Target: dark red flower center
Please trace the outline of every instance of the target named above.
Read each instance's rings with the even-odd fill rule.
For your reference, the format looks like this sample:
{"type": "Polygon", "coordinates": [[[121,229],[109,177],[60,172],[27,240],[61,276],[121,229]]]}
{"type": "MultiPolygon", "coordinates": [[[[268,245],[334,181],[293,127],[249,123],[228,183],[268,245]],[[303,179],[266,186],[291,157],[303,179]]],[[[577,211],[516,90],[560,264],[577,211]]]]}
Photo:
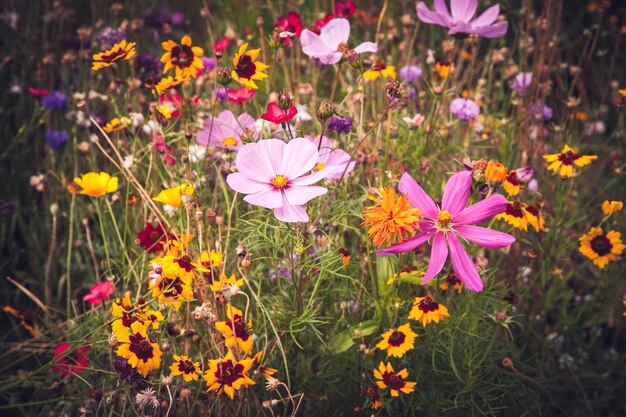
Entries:
{"type": "Polygon", "coordinates": [[[397,347],[403,344],[406,339],[406,338],[405,334],[397,330],[394,330],[392,334],[389,336],[388,341],[389,345],[396,347],[397,347]]]}
{"type": "Polygon", "coordinates": [[[238,315],[234,315],[232,322],[227,320],[226,325],[232,330],[235,335],[235,337],[240,339],[245,342],[250,337],[247,331],[247,327],[245,322],[243,322],[242,317],[238,315]],[[233,328],[233,321],[234,323],[234,331],[233,328]]]}
{"type": "Polygon", "coordinates": [[[195,266],[192,264],[192,260],[190,256],[188,255],[184,255],[181,257],[176,259],[175,261],[178,265],[181,268],[188,272],[195,270],[195,266]]]}
{"type": "Polygon", "coordinates": [[[179,371],[185,374],[191,374],[195,372],[195,368],[193,364],[190,360],[182,360],[179,362],[178,369],[179,371]]]}
{"type": "Polygon", "coordinates": [[[398,390],[402,389],[405,385],[403,378],[394,373],[390,372],[386,372],[384,373],[383,374],[383,381],[390,389],[394,390],[398,390]]]}
{"type": "Polygon", "coordinates": [[[101,55],[100,60],[106,63],[111,63],[124,58],[127,54],[127,52],[123,49],[119,47],[113,51],[109,54],[105,54],[101,55]]]}
{"type": "Polygon", "coordinates": [[[610,241],[606,236],[602,235],[601,236],[597,236],[591,240],[590,245],[594,252],[600,256],[604,256],[611,253],[613,246],[610,241]]]}
{"type": "Polygon", "coordinates": [[[185,68],[189,67],[193,63],[194,57],[193,51],[190,46],[184,45],[178,45],[173,47],[171,51],[171,61],[174,66],[181,68],[185,68]]]}
{"type": "Polygon", "coordinates": [[[167,296],[175,298],[179,295],[183,293],[183,286],[184,284],[178,277],[173,279],[165,278],[162,280],[159,286],[163,294],[167,296]]]}
{"type": "Polygon", "coordinates": [[[131,327],[131,325],[136,319],[132,314],[126,311],[125,310],[122,314],[122,323],[124,327],[129,328],[131,327]]]}
{"type": "Polygon", "coordinates": [[[566,152],[559,155],[558,160],[564,164],[565,165],[572,165],[576,160],[580,158],[580,156],[576,154],[571,151],[566,152]]]}
{"type": "Polygon", "coordinates": [[[152,358],[154,354],[152,345],[149,340],[143,337],[139,332],[134,335],[129,336],[130,341],[130,345],[129,350],[137,356],[141,360],[145,362],[152,358]]]}
{"type": "Polygon", "coordinates": [[[439,306],[439,304],[433,301],[431,297],[427,296],[420,302],[418,308],[421,310],[425,313],[436,311],[438,310],[439,306]]]}
{"type": "Polygon", "coordinates": [[[256,66],[249,55],[242,55],[240,58],[238,63],[234,70],[240,78],[249,79],[256,74],[256,66]]]}
{"type": "Polygon", "coordinates": [[[507,205],[505,213],[513,217],[520,218],[525,218],[524,213],[522,209],[522,204],[518,201],[516,201],[511,203],[511,202],[507,205]]]}
{"type": "Polygon", "coordinates": [[[517,175],[516,171],[512,171],[507,175],[506,180],[507,181],[513,185],[516,186],[520,185],[520,181],[518,176],[517,175]]]}
{"type": "Polygon", "coordinates": [[[232,386],[233,383],[239,379],[242,378],[242,374],[244,370],[243,366],[239,364],[234,364],[231,359],[218,364],[215,374],[216,379],[221,382],[222,385],[232,386]]]}

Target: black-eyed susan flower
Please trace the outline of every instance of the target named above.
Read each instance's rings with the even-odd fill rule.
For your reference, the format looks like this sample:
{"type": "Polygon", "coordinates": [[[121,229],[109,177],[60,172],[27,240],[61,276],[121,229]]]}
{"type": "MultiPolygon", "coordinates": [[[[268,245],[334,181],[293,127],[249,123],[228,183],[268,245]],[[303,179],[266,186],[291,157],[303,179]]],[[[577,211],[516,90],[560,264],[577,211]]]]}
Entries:
{"type": "Polygon", "coordinates": [[[192,41],[190,36],[184,35],[179,44],[171,40],[161,43],[166,52],[161,56],[161,61],[164,65],[163,74],[175,68],[176,77],[182,79],[187,79],[191,77],[195,78],[198,71],[204,68],[203,62],[200,58],[204,53],[202,48],[192,46],[192,41]]]}
{"type": "Polygon", "coordinates": [[[397,195],[392,186],[378,189],[380,199],[370,195],[367,198],[375,203],[373,206],[367,207],[363,210],[362,214],[365,220],[362,225],[366,227],[371,227],[368,231],[368,238],[374,241],[374,246],[379,246],[385,243],[392,244],[402,242],[412,236],[416,231],[420,230],[418,223],[422,216],[420,210],[413,207],[404,195],[397,195]]]}
{"type": "Polygon", "coordinates": [[[145,377],[149,371],[156,369],[160,367],[162,353],[157,343],[153,342],[147,335],[145,326],[138,322],[133,322],[129,332],[116,335],[120,344],[116,351],[117,355],[127,360],[129,365],[137,370],[141,375],[145,377]]]}
{"type": "Polygon", "coordinates": [[[507,167],[501,163],[496,161],[489,161],[485,170],[485,180],[490,183],[495,184],[502,182],[506,178],[507,174],[507,167]]]}
{"type": "Polygon", "coordinates": [[[528,221],[526,209],[527,208],[527,204],[520,201],[509,201],[506,207],[505,211],[499,214],[495,218],[498,220],[503,220],[512,226],[520,230],[527,231],[528,227],[528,221]]]}
{"type": "Polygon", "coordinates": [[[463,284],[454,273],[449,273],[440,285],[440,288],[445,291],[449,289],[449,288],[453,288],[456,289],[457,293],[461,293],[463,288],[463,284]]]}
{"type": "Polygon", "coordinates": [[[240,351],[250,356],[252,349],[252,338],[249,332],[252,327],[252,321],[245,322],[242,311],[229,304],[226,309],[227,316],[228,320],[224,321],[215,322],[215,328],[222,334],[225,339],[225,343],[228,348],[233,349],[237,345],[240,351]]]}
{"type": "Polygon", "coordinates": [[[206,382],[208,387],[207,392],[216,391],[218,395],[225,393],[233,400],[235,392],[241,389],[256,384],[253,380],[249,378],[248,373],[254,363],[253,359],[244,359],[237,362],[230,350],[223,359],[208,360],[208,368],[204,373],[203,378],[206,382]]]}
{"type": "Polygon", "coordinates": [[[622,210],[624,205],[622,201],[616,200],[608,200],[608,199],[603,202],[601,208],[606,217],[614,213],[622,210]]]}
{"type": "Polygon", "coordinates": [[[589,164],[598,157],[594,155],[578,155],[575,150],[567,145],[564,145],[562,152],[556,154],[544,155],[543,158],[550,163],[548,169],[558,174],[563,178],[571,177],[573,173],[573,164],[579,167],[583,167],[589,164]]]}
{"type": "Polygon", "coordinates": [[[199,374],[201,374],[200,363],[198,362],[194,362],[188,357],[184,355],[174,355],[173,357],[175,361],[169,368],[173,376],[177,376],[182,375],[185,382],[196,381],[199,379],[199,374]]]}
{"type": "Polygon", "coordinates": [[[381,335],[382,339],[376,346],[378,349],[387,351],[388,356],[392,356],[400,358],[404,356],[405,353],[414,348],[414,342],[417,334],[412,331],[409,323],[400,326],[396,329],[391,329],[381,335]]]}
{"type": "Polygon", "coordinates": [[[392,397],[398,397],[400,392],[407,394],[412,393],[417,382],[409,382],[404,379],[408,377],[408,372],[405,367],[396,372],[395,372],[391,364],[387,363],[386,365],[381,361],[378,369],[373,369],[374,377],[377,379],[376,384],[381,389],[389,388],[392,397]]]}
{"type": "Polygon", "coordinates": [[[189,301],[193,299],[193,289],[178,277],[172,278],[161,276],[157,276],[149,281],[149,289],[152,290],[152,297],[158,297],[159,304],[171,304],[178,311],[183,301],[189,301]]]}
{"type": "Polygon", "coordinates": [[[269,77],[264,71],[269,68],[269,66],[257,60],[261,50],[261,48],[247,51],[248,43],[243,43],[239,49],[233,60],[233,65],[234,69],[231,71],[231,75],[234,80],[241,83],[245,87],[250,90],[256,90],[258,87],[254,80],[259,81],[269,77]]]}
{"type": "Polygon", "coordinates": [[[162,273],[165,277],[172,278],[179,278],[187,285],[191,285],[195,274],[201,272],[208,272],[208,269],[204,267],[200,264],[193,261],[192,257],[186,253],[182,252],[176,256],[171,256],[167,255],[159,258],[161,265],[162,273]]]}
{"type": "Polygon", "coordinates": [[[106,51],[98,53],[93,55],[92,71],[97,71],[103,68],[109,67],[119,60],[129,60],[134,56],[136,51],[135,49],[136,43],[134,42],[128,42],[124,40],[113,45],[113,47],[106,51]]]}
{"type": "Polygon", "coordinates": [[[509,196],[515,196],[519,194],[520,190],[521,182],[516,170],[512,170],[507,174],[502,186],[509,196]]]}
{"type": "Polygon", "coordinates": [[[539,232],[544,230],[545,222],[544,218],[542,217],[540,204],[536,203],[531,205],[527,205],[524,209],[526,217],[528,224],[535,228],[536,231],[539,232]]]}
{"type": "Polygon", "coordinates": [[[160,95],[164,94],[171,89],[178,86],[182,84],[190,78],[188,77],[183,77],[175,76],[177,77],[167,76],[169,77],[164,77],[154,86],[153,93],[160,95]]]}
{"type": "Polygon", "coordinates": [[[588,233],[579,238],[580,245],[579,250],[582,254],[592,260],[595,265],[602,269],[611,261],[616,261],[626,247],[621,240],[621,233],[614,231],[609,231],[605,236],[602,229],[598,227],[592,227],[588,233]]]}
{"type": "Polygon", "coordinates": [[[409,319],[420,321],[425,328],[429,323],[433,322],[437,323],[441,320],[449,316],[448,310],[445,305],[437,303],[429,296],[423,297],[416,297],[411,310],[408,316],[409,319]]]}
{"type": "Polygon", "coordinates": [[[185,183],[180,185],[162,190],[153,200],[160,202],[175,208],[179,208],[183,202],[183,196],[189,197],[193,194],[195,190],[194,186],[190,183],[185,183]]]}
{"type": "Polygon", "coordinates": [[[263,356],[263,352],[261,351],[254,355],[253,360],[253,366],[264,378],[268,379],[278,372],[278,370],[273,368],[268,367],[261,364],[261,361],[263,356]]]}
{"type": "Polygon", "coordinates": [[[363,78],[367,80],[372,81],[378,79],[379,77],[395,79],[396,77],[396,66],[386,66],[383,61],[379,61],[371,68],[367,70],[363,73],[363,78]]]}
{"type": "Polygon", "coordinates": [[[103,129],[106,133],[110,133],[115,131],[119,131],[127,128],[131,124],[131,120],[127,117],[123,117],[119,118],[115,117],[117,118],[114,118],[103,127],[103,129]]]}
{"type": "Polygon", "coordinates": [[[80,194],[95,197],[99,197],[109,193],[117,191],[118,187],[118,178],[110,176],[108,173],[104,172],[97,173],[93,172],[89,172],[73,179],[73,183],[80,189],[80,194]]]}

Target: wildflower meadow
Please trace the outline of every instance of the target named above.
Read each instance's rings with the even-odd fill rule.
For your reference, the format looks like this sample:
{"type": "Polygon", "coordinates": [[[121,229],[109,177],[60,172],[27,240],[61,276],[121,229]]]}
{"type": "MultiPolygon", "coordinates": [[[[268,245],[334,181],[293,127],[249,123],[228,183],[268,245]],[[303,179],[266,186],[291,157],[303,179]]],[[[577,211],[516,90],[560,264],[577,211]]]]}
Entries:
{"type": "Polygon", "coordinates": [[[320,416],[530,416],[626,416],[626,271],[624,267],[626,103],[626,2],[615,0],[303,0],[15,1],[0,4],[0,172],[3,187],[0,197],[1,416],[152,416],[297,417],[320,416]]]}

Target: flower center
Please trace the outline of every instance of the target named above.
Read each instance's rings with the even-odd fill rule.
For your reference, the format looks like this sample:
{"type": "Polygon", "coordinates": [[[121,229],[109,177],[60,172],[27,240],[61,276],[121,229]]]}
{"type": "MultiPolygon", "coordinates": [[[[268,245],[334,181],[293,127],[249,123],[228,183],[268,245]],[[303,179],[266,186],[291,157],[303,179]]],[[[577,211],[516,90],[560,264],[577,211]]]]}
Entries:
{"type": "Polygon", "coordinates": [[[237,65],[235,68],[235,71],[240,78],[249,79],[256,74],[256,66],[249,55],[245,55],[241,56],[237,65]]]}
{"type": "Polygon", "coordinates": [[[184,360],[179,362],[179,366],[178,367],[179,371],[185,374],[190,374],[195,372],[195,368],[193,364],[190,360],[184,360]]]}
{"type": "Polygon", "coordinates": [[[342,52],[342,53],[347,51],[348,50],[348,46],[347,42],[342,42],[338,45],[337,52],[342,52]]]}
{"type": "Polygon", "coordinates": [[[326,165],[322,163],[318,162],[314,167],[313,170],[315,171],[319,171],[327,167],[326,166],[326,165]]]}
{"type": "Polygon", "coordinates": [[[438,217],[436,223],[436,228],[441,231],[449,231],[451,228],[451,221],[452,215],[446,210],[439,212],[438,217]]]}
{"type": "Polygon", "coordinates": [[[223,141],[222,140],[224,146],[235,146],[237,142],[236,138],[232,137],[226,137],[228,138],[224,138],[223,141]]]}
{"type": "Polygon", "coordinates": [[[287,185],[287,180],[285,176],[281,175],[276,175],[272,180],[272,184],[278,189],[282,189],[286,187],[287,185]]]}
{"type": "Polygon", "coordinates": [[[399,331],[395,330],[389,337],[388,339],[388,343],[393,346],[397,347],[403,344],[406,338],[405,334],[399,331]]]}
{"type": "Polygon", "coordinates": [[[178,45],[172,48],[171,55],[171,60],[173,65],[180,68],[184,68],[188,67],[193,63],[194,55],[192,50],[189,46],[185,45],[178,45]]]}
{"type": "Polygon", "coordinates": [[[602,235],[603,236],[597,236],[591,240],[590,245],[594,252],[600,256],[604,256],[609,254],[612,250],[613,246],[607,237],[602,235]]]}

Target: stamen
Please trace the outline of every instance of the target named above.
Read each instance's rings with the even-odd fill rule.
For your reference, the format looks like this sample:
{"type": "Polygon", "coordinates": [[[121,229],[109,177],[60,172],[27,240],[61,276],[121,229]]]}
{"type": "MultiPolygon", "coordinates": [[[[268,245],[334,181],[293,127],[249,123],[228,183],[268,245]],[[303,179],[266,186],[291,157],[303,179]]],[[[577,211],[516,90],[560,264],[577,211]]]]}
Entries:
{"type": "Polygon", "coordinates": [[[286,187],[287,185],[287,180],[285,176],[281,175],[276,175],[272,180],[272,184],[278,189],[282,189],[286,187]]]}

